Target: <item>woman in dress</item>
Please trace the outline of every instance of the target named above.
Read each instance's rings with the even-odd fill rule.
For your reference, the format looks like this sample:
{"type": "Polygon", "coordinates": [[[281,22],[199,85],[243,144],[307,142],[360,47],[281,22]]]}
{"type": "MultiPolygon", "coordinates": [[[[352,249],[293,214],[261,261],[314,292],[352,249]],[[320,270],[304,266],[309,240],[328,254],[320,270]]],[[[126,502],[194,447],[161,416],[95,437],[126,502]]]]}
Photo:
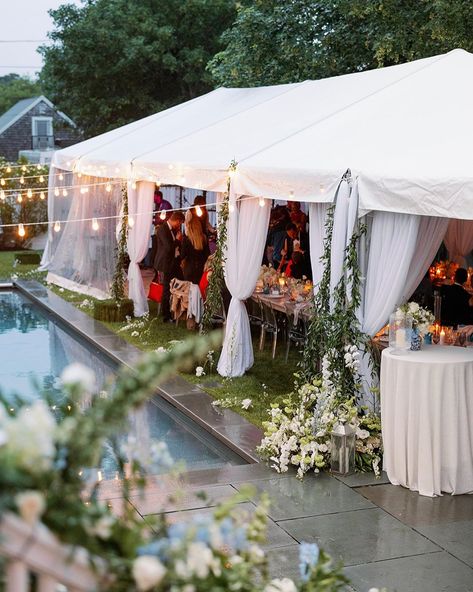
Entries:
{"type": "Polygon", "coordinates": [[[201,222],[196,216],[192,216],[185,222],[185,229],[186,233],[183,239],[181,249],[182,265],[184,280],[189,281],[195,284],[199,284],[203,271],[205,263],[210,253],[207,238],[203,231],[201,222]]]}

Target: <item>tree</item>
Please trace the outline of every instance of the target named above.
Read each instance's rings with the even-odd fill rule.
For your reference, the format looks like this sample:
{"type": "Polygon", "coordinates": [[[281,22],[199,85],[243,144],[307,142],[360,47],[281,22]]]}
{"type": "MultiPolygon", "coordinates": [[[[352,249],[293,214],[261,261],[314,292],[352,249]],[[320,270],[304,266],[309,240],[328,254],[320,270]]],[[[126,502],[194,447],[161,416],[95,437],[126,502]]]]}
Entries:
{"type": "Polygon", "coordinates": [[[0,77],[0,116],[20,100],[36,96],[41,95],[41,87],[40,83],[26,76],[22,76],[12,73],[0,77]]]}
{"type": "Polygon", "coordinates": [[[235,22],[221,37],[226,47],[209,62],[208,69],[217,83],[229,86],[251,86],[292,82],[325,77],[400,63],[445,52],[458,47],[473,51],[473,37],[471,31],[473,24],[473,7],[471,3],[457,0],[248,0],[240,5],[235,22]]]}
{"type": "Polygon", "coordinates": [[[63,5],[51,12],[55,27],[49,35],[54,44],[40,48],[45,64],[41,74],[41,79],[48,96],[61,109],[75,120],[88,136],[103,132],[205,93],[213,88],[211,76],[206,70],[207,61],[222,47],[220,40],[221,33],[229,27],[235,16],[235,0],[113,0],[84,0],[84,6],[63,5]]]}

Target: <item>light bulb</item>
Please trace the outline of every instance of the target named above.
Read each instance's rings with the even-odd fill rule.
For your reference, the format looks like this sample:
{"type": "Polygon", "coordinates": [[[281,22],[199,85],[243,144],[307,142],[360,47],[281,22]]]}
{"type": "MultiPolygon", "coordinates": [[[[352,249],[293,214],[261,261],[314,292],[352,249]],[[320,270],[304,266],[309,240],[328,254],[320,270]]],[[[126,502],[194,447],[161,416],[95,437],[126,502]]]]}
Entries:
{"type": "Polygon", "coordinates": [[[236,169],[234,168],[230,168],[228,172],[228,176],[231,178],[235,177],[236,173],[236,169]]]}
{"type": "Polygon", "coordinates": [[[203,212],[200,206],[198,205],[196,208],[196,214],[199,218],[200,217],[203,215],[203,212]]]}
{"type": "Polygon", "coordinates": [[[24,237],[26,233],[25,230],[24,225],[20,223],[18,229],[18,234],[20,237],[24,237]]]}
{"type": "Polygon", "coordinates": [[[39,182],[42,183],[44,182],[44,177],[42,174],[39,178],[39,182]]]}
{"type": "Polygon", "coordinates": [[[27,170],[27,168],[24,164],[21,169],[23,171],[21,172],[26,172],[27,170]]]}
{"type": "Polygon", "coordinates": [[[41,166],[40,164],[37,164],[37,167],[36,167],[38,171],[40,171],[42,167],[41,166]]]}
{"type": "Polygon", "coordinates": [[[128,216],[128,225],[131,229],[134,226],[135,222],[133,217],[132,216],[128,216]]]}
{"type": "Polygon", "coordinates": [[[264,198],[260,197],[262,198],[259,198],[259,205],[260,207],[264,207],[265,206],[265,202],[264,198]]]}
{"type": "Polygon", "coordinates": [[[54,191],[54,194],[57,198],[60,195],[59,188],[56,187],[54,191]]]}
{"type": "Polygon", "coordinates": [[[131,185],[131,188],[134,190],[136,190],[137,186],[136,182],[133,181],[131,185]]]}
{"type": "Polygon", "coordinates": [[[325,189],[324,183],[323,185],[321,182],[320,187],[320,192],[323,193],[324,193],[325,189]]]}
{"type": "Polygon", "coordinates": [[[54,225],[54,230],[55,232],[59,232],[61,230],[61,226],[59,221],[56,221],[54,225]]]}
{"type": "Polygon", "coordinates": [[[234,206],[231,202],[229,205],[229,211],[230,213],[234,212],[234,206]]]}
{"type": "Polygon", "coordinates": [[[97,220],[97,218],[93,218],[92,221],[92,229],[95,231],[99,230],[99,224],[97,220]]]}
{"type": "Polygon", "coordinates": [[[107,192],[111,192],[112,188],[111,184],[110,183],[106,185],[106,190],[107,192]]]}
{"type": "Polygon", "coordinates": [[[71,161],[67,161],[66,165],[69,166],[71,165],[71,161]]]}
{"type": "Polygon", "coordinates": [[[11,168],[9,165],[6,170],[7,173],[11,173],[11,168]]]}
{"type": "Polygon", "coordinates": [[[30,187],[27,191],[27,196],[28,198],[32,198],[33,194],[31,189],[30,187]]]}
{"type": "Polygon", "coordinates": [[[81,187],[80,189],[80,193],[83,194],[85,194],[86,193],[85,188],[86,187],[81,187]]]}
{"type": "Polygon", "coordinates": [[[172,170],[174,169],[174,165],[173,164],[169,164],[168,167],[171,171],[172,170]]]}
{"type": "Polygon", "coordinates": [[[22,195],[20,194],[18,194],[17,197],[17,201],[18,203],[22,203],[23,199],[22,195]]]}
{"type": "Polygon", "coordinates": [[[294,196],[294,191],[290,190],[292,191],[289,191],[289,196],[291,200],[294,196]]]}
{"type": "Polygon", "coordinates": [[[58,177],[61,182],[64,178],[64,176],[61,172],[58,177]]]}
{"type": "Polygon", "coordinates": [[[5,179],[2,178],[0,181],[0,183],[3,187],[5,184],[5,179]]]}
{"type": "Polygon", "coordinates": [[[0,192],[0,199],[4,201],[5,199],[5,193],[2,189],[0,192]]]}
{"type": "Polygon", "coordinates": [[[186,182],[186,180],[185,176],[181,176],[180,181],[183,186],[186,182]]]}
{"type": "Polygon", "coordinates": [[[160,182],[158,181],[155,182],[156,189],[158,189],[159,191],[160,187],[160,182]]]}
{"type": "Polygon", "coordinates": [[[78,178],[81,178],[82,177],[82,173],[80,172],[78,172],[77,175],[78,178]]]}
{"type": "Polygon", "coordinates": [[[23,174],[20,178],[20,184],[24,184],[25,182],[25,180],[23,174]]]}
{"type": "Polygon", "coordinates": [[[166,218],[166,211],[164,210],[162,210],[159,217],[163,222],[166,218]]]}
{"type": "Polygon", "coordinates": [[[89,188],[87,187],[88,186],[84,187],[84,193],[88,193],[89,192],[89,188]]]}
{"type": "Polygon", "coordinates": [[[45,193],[46,192],[42,191],[40,193],[40,199],[43,200],[45,199],[45,193]]]}
{"type": "Polygon", "coordinates": [[[65,198],[68,194],[67,190],[65,189],[63,189],[62,194],[65,198]]]}

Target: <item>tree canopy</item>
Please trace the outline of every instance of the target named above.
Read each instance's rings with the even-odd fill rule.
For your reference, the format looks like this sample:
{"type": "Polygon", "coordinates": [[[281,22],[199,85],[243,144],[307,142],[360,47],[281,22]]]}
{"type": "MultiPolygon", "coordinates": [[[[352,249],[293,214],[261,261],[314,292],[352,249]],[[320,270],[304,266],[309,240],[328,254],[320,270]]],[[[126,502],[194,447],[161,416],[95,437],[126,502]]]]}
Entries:
{"type": "Polygon", "coordinates": [[[222,47],[220,39],[222,32],[230,26],[235,17],[235,0],[112,0],[84,0],[84,6],[64,5],[50,12],[54,22],[54,29],[49,35],[53,44],[39,48],[45,63],[40,77],[47,96],[62,110],[74,119],[88,136],[100,133],[207,92],[213,88],[211,74],[205,70],[207,63],[222,47]]]}
{"type": "Polygon", "coordinates": [[[458,47],[473,51],[473,4],[461,0],[245,0],[240,4],[235,22],[221,37],[226,47],[210,61],[208,68],[217,84],[229,86],[251,86],[294,82],[325,77],[400,63],[445,52],[458,47]]]}
{"type": "Polygon", "coordinates": [[[41,86],[39,82],[25,76],[21,76],[15,73],[11,73],[0,77],[0,116],[20,100],[36,96],[41,95],[41,86]]]}

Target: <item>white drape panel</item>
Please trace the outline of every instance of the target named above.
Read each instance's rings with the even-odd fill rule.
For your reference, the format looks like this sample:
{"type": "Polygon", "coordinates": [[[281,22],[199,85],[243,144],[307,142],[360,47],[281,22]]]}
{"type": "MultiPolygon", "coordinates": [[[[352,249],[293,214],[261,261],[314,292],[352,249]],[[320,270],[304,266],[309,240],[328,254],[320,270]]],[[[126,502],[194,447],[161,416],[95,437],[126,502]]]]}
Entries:
{"type": "Polygon", "coordinates": [[[468,220],[452,219],[449,224],[444,239],[449,255],[449,259],[457,263],[462,267],[467,267],[466,257],[473,249],[473,220],[468,220]]]}
{"type": "Polygon", "coordinates": [[[409,270],[417,242],[417,238],[420,220],[418,216],[384,212],[375,212],[372,227],[367,277],[364,298],[364,320],[362,330],[373,337],[388,319],[395,306],[400,304],[405,288],[409,270]]]}
{"type": "Polygon", "coordinates": [[[345,256],[345,250],[347,238],[347,233],[348,215],[350,196],[350,187],[347,181],[343,179],[340,184],[337,194],[334,216],[333,229],[331,245],[331,253],[330,298],[330,307],[333,308],[333,293],[342,276],[345,256]]]}
{"type": "Polygon", "coordinates": [[[409,298],[417,287],[425,274],[434,258],[441,244],[449,223],[449,218],[429,217],[421,217],[419,227],[415,249],[408,273],[405,288],[401,300],[403,302],[409,298]]]}
{"type": "Polygon", "coordinates": [[[323,266],[320,260],[323,254],[323,245],[325,237],[325,227],[327,211],[331,204],[323,203],[309,203],[309,237],[311,260],[311,264],[314,288],[316,289],[322,278],[323,270],[323,266]]]}
{"type": "Polygon", "coordinates": [[[149,311],[146,295],[139,266],[139,262],[144,258],[148,250],[153,208],[153,200],[155,184],[151,182],[139,182],[136,189],[132,188],[130,182],[128,185],[128,204],[129,216],[133,217],[134,221],[133,227],[129,228],[127,242],[127,247],[130,260],[128,272],[128,294],[134,303],[134,315],[138,317],[142,316],[149,311]]]}
{"type": "Polygon", "coordinates": [[[225,271],[226,284],[232,296],[228,312],[223,346],[217,369],[220,375],[233,377],[242,376],[253,364],[254,359],[249,321],[244,302],[253,293],[259,272],[263,255],[270,213],[271,200],[264,200],[264,206],[260,207],[258,199],[242,199],[237,205],[235,197],[231,191],[230,202],[234,209],[229,213],[225,271]]]}

